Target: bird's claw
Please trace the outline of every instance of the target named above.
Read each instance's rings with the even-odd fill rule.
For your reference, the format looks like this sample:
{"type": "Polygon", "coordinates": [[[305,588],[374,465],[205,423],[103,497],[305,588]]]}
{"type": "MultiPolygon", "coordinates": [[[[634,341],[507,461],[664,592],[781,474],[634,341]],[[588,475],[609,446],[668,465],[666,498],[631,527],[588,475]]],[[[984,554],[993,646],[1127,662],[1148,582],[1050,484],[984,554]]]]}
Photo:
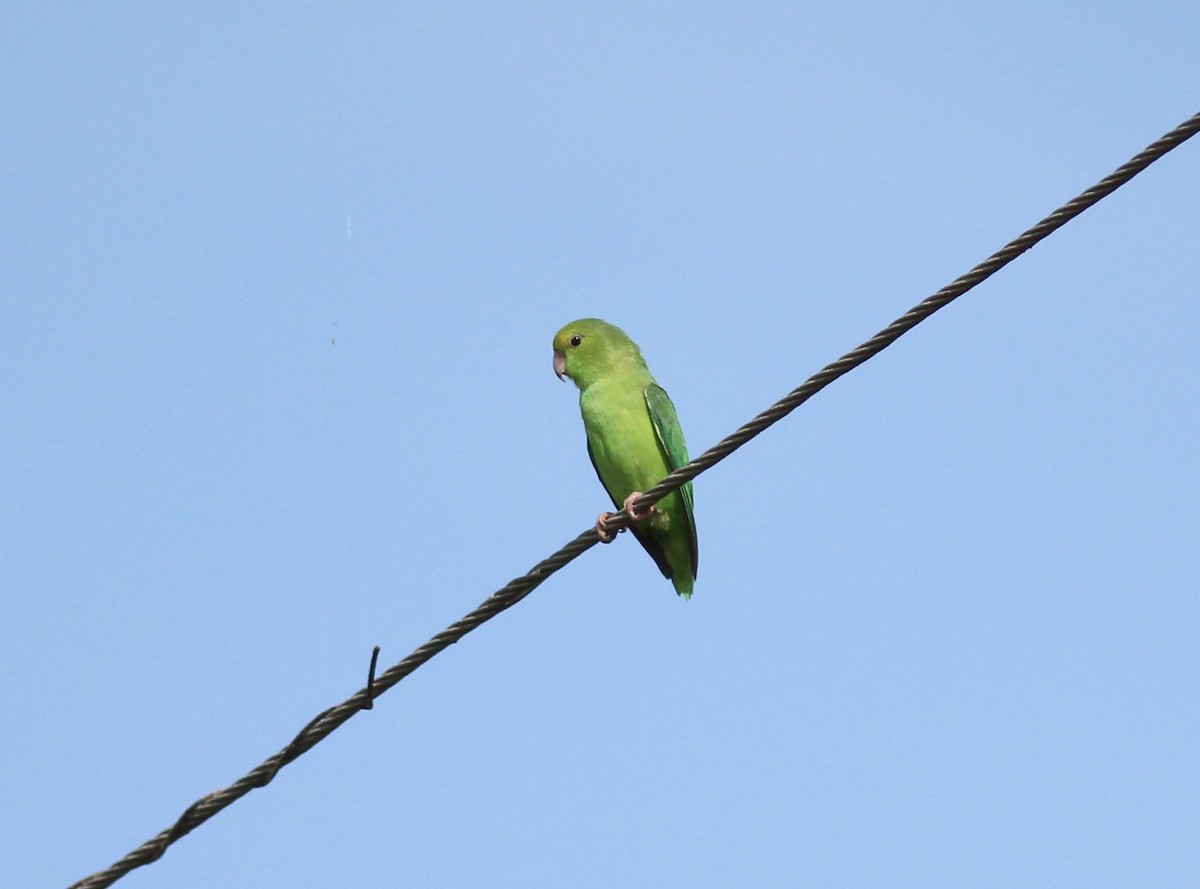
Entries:
{"type": "MultiPolygon", "coordinates": [[[[628,516],[631,521],[642,521],[651,517],[656,511],[653,505],[637,509],[633,503],[642,496],[642,492],[635,491],[628,496],[623,504],[622,509],[628,516]]],[[[596,533],[601,543],[610,543],[618,533],[627,529],[624,527],[615,530],[609,530],[608,523],[614,517],[615,513],[605,512],[599,515],[596,522],[596,533]]]]}
{"type": "Polygon", "coordinates": [[[655,507],[652,505],[640,508],[635,507],[635,501],[642,496],[642,492],[638,491],[634,491],[624,500],[623,509],[627,514],[631,521],[642,521],[651,517],[655,511],[655,507]]]}
{"type": "Polygon", "coordinates": [[[604,512],[598,516],[596,523],[596,533],[601,543],[611,543],[615,538],[616,534],[626,529],[622,528],[615,531],[610,531],[607,526],[608,521],[612,519],[614,513],[604,512]]]}

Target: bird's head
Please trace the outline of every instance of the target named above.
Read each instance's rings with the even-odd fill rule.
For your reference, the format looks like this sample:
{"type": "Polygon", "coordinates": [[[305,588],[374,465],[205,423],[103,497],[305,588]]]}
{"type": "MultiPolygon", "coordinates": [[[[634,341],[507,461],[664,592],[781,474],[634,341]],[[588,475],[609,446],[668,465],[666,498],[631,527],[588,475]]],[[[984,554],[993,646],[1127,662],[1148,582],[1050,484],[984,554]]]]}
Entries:
{"type": "Polygon", "coordinates": [[[553,365],[556,375],[563,380],[571,378],[581,390],[629,361],[635,366],[644,364],[637,346],[618,328],[599,319],[590,318],[574,321],[560,329],[553,339],[553,365]]]}

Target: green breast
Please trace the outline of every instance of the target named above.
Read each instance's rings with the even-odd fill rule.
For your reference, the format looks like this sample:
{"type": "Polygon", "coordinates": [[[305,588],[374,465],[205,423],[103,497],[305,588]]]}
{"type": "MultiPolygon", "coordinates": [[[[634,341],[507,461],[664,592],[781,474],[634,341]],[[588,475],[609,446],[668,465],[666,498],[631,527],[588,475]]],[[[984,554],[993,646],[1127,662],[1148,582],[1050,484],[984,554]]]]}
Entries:
{"type": "Polygon", "coordinates": [[[665,476],[670,469],[662,452],[645,402],[644,385],[605,381],[595,383],[580,395],[580,404],[589,446],[598,474],[615,503],[619,504],[634,490],[644,491],[665,476]]]}

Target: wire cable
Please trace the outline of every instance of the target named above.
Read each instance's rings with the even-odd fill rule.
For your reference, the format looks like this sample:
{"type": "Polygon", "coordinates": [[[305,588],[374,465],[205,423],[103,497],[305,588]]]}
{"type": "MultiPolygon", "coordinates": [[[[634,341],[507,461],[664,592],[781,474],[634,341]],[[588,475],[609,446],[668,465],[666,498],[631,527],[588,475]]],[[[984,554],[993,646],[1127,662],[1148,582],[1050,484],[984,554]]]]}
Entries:
{"type": "MultiPolygon", "coordinates": [[[[98,889],[109,886],[132,870],[159,859],[171,844],[253,789],[267,785],[281,769],[317,744],[358,712],[371,707],[375,698],[401,681],[427,661],[493,617],[521,601],[551,575],[599,542],[595,529],[591,527],[550,556],[488,597],[480,606],[427,641],[350,698],[313,718],[285,748],[227,787],[204,796],[187,808],[174,824],[103,871],[99,871],[73,884],[69,889],[98,889]]],[[[645,492],[634,506],[648,506],[715,465],[843,375],[873,357],[918,324],[1007,265],[1011,261],[1118,188],[1200,130],[1200,112],[1155,141],[1109,175],[1078,195],[963,275],[917,305],[862,344],[821,369],[762,413],[645,492]]],[[[615,531],[630,524],[623,510],[615,514],[607,527],[615,531]]]]}

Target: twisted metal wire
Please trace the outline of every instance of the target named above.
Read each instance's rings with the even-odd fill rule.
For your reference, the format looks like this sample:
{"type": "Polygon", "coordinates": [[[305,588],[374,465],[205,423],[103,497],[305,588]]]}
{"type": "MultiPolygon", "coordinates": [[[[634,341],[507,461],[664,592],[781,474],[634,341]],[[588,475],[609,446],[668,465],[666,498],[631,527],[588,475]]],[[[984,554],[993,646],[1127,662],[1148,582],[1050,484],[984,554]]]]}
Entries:
{"type": "MultiPolygon", "coordinates": [[[[109,886],[131,870],[159,859],[171,844],[253,789],[267,785],[280,769],[316,745],[359,711],[371,708],[374,698],[393,687],[427,661],[494,616],[518,603],[550,576],[599,542],[594,528],[589,528],[550,556],[488,597],[480,606],[427,641],[350,698],[313,718],[289,744],[232,785],[204,796],[185,810],[176,823],[110,866],[73,884],[69,889],[98,889],[109,886]]],[[[674,471],[636,500],[635,507],[649,506],[722,460],[770,426],[778,422],[826,386],[874,356],[925,319],[984,280],[1122,185],[1200,130],[1200,112],[1144,149],[1109,175],[1081,193],[963,275],[917,305],[868,340],[820,370],[779,401],[683,467],[674,471]]],[[[626,527],[630,521],[623,510],[608,523],[609,530],[626,527]]]]}

